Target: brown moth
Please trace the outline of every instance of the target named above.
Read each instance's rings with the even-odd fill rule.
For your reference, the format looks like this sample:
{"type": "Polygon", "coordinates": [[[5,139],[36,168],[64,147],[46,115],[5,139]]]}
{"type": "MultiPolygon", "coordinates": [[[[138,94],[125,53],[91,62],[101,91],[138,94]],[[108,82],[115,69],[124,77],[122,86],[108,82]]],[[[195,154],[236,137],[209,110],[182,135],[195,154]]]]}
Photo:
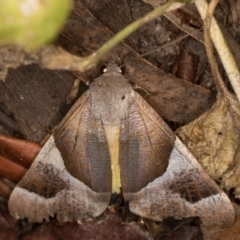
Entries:
{"type": "Polygon", "coordinates": [[[31,222],[42,222],[45,218],[48,222],[50,216],[56,215],[58,221],[63,222],[78,220],[85,220],[97,217],[107,209],[112,193],[122,193],[124,200],[129,203],[129,209],[134,213],[142,217],[160,221],[168,217],[179,219],[186,217],[200,217],[203,229],[231,226],[235,218],[235,211],[229,199],[213,180],[206,173],[188,150],[144,99],[134,91],[128,81],[120,72],[117,64],[108,64],[108,71],[94,81],[87,92],[79,99],[46,143],[26,174],[13,191],[9,201],[10,214],[16,218],[27,218],[31,222]]]}

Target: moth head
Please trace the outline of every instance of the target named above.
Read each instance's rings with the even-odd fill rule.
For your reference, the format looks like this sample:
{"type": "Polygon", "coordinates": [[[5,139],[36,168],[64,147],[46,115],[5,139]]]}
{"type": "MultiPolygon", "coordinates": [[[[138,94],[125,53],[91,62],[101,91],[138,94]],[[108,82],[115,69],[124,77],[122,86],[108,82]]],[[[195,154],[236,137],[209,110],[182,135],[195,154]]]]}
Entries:
{"type": "Polygon", "coordinates": [[[121,120],[128,116],[129,106],[131,103],[132,86],[128,82],[128,81],[121,73],[120,69],[116,64],[112,63],[107,66],[105,73],[95,80],[91,85],[89,90],[90,98],[91,110],[94,117],[101,120],[105,124],[114,126],[120,124],[121,120]]]}
{"type": "Polygon", "coordinates": [[[118,75],[122,73],[122,71],[120,67],[118,67],[118,65],[114,63],[109,63],[106,68],[103,69],[104,76],[105,75],[118,75]]]}

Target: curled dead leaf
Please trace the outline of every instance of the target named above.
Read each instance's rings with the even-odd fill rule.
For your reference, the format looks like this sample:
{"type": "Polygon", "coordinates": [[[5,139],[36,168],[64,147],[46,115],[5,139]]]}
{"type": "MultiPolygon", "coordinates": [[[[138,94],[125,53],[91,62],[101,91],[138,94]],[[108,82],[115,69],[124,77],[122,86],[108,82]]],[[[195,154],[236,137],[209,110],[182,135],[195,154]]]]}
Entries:
{"type": "Polygon", "coordinates": [[[26,172],[28,167],[29,167],[41,148],[40,145],[33,142],[28,141],[7,136],[3,135],[0,134],[0,176],[4,177],[14,182],[18,182],[23,176],[26,172]]]}
{"type": "Polygon", "coordinates": [[[32,162],[37,155],[41,149],[41,147],[39,144],[25,140],[21,139],[14,138],[9,136],[3,135],[0,134],[0,155],[5,158],[12,159],[10,160],[26,168],[28,168],[32,163],[32,162]]]}
{"type": "Polygon", "coordinates": [[[178,129],[177,134],[194,155],[205,170],[211,177],[220,182],[222,187],[228,190],[235,187],[235,196],[240,198],[240,178],[239,180],[240,169],[240,105],[235,97],[228,93],[224,97],[219,94],[216,102],[211,109],[210,109],[197,119],[190,123],[178,129]]]}

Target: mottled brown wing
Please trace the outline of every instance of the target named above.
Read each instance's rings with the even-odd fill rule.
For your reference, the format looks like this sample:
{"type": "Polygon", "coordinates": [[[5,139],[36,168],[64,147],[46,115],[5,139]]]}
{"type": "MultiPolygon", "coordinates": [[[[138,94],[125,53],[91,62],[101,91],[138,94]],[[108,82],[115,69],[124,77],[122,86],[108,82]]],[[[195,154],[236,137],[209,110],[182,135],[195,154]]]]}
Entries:
{"type": "Polygon", "coordinates": [[[9,201],[9,209],[11,214],[16,218],[27,218],[31,222],[40,222],[44,219],[48,220],[50,216],[57,215],[58,221],[62,222],[85,219],[96,217],[103,213],[109,203],[111,195],[111,170],[109,152],[102,124],[98,122],[91,116],[90,107],[90,103],[87,92],[76,103],[44,146],[27,173],[14,190],[9,201]]]}
{"type": "Polygon", "coordinates": [[[235,216],[235,211],[230,201],[226,195],[219,187],[205,172],[193,156],[179,139],[172,134],[162,120],[138,94],[133,94],[134,102],[130,109],[129,126],[126,131],[124,141],[122,139],[121,156],[121,168],[125,168],[121,173],[123,176],[123,193],[124,197],[129,203],[129,207],[131,211],[140,216],[158,221],[162,221],[164,218],[173,217],[177,219],[181,219],[187,217],[200,217],[203,225],[205,228],[230,226],[234,222],[235,216]],[[134,146],[133,153],[125,146],[125,141],[134,146]],[[132,185],[131,181],[136,181],[132,185]],[[147,180],[141,179],[146,177],[147,180]]]}

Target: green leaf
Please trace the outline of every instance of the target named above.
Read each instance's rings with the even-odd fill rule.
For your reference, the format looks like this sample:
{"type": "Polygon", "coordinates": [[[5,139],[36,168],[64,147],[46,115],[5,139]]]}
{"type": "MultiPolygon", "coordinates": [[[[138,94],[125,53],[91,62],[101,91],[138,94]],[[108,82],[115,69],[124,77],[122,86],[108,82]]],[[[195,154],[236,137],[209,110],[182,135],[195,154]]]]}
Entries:
{"type": "Polygon", "coordinates": [[[54,39],[67,17],[69,13],[72,4],[72,0],[4,0],[0,0],[0,45],[5,45],[16,44],[24,47],[29,49],[33,49],[39,47],[45,43],[49,42],[54,39]]]}

